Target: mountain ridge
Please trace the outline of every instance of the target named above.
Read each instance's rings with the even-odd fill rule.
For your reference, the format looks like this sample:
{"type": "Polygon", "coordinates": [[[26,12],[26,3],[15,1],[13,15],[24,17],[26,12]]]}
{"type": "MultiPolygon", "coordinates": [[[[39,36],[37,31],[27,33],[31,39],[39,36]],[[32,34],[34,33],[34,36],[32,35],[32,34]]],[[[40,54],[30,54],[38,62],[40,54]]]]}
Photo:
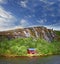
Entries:
{"type": "Polygon", "coordinates": [[[19,38],[24,37],[22,38],[29,37],[38,38],[42,38],[48,41],[52,41],[55,37],[56,39],[56,35],[53,30],[54,29],[46,29],[48,28],[41,26],[37,26],[39,27],[32,27],[24,28],[20,28],[12,30],[4,31],[0,32],[0,36],[5,36],[10,39],[11,38],[19,38]]]}

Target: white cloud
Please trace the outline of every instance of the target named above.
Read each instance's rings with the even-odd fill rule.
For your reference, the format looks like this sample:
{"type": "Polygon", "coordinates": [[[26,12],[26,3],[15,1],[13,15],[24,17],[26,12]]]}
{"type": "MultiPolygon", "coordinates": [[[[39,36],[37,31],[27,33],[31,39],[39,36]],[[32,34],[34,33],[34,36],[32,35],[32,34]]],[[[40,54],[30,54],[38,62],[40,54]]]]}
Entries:
{"type": "Polygon", "coordinates": [[[20,24],[22,24],[26,23],[26,20],[22,19],[20,22],[20,24]]]}
{"type": "Polygon", "coordinates": [[[20,1],[19,5],[25,8],[27,7],[27,0],[25,1],[20,1]]]}
{"type": "Polygon", "coordinates": [[[5,9],[0,6],[0,31],[6,29],[13,27],[14,27],[14,23],[16,20],[16,19],[10,12],[6,11],[5,10],[5,9]]]}
{"type": "Polygon", "coordinates": [[[43,23],[45,22],[42,20],[38,20],[37,22],[42,24],[43,23]]]}
{"type": "Polygon", "coordinates": [[[60,21],[58,22],[57,20],[57,23],[49,25],[52,26],[60,26],[60,21]]]}
{"type": "Polygon", "coordinates": [[[60,31],[60,27],[58,26],[49,26],[51,25],[47,26],[49,25],[45,26],[46,27],[49,29],[58,30],[60,31]]]}
{"type": "Polygon", "coordinates": [[[57,0],[59,1],[60,1],[60,0],[57,0]]]}
{"type": "Polygon", "coordinates": [[[29,2],[29,0],[25,0],[23,1],[18,1],[17,4],[23,8],[25,8],[29,10],[33,13],[35,12],[35,9],[33,7],[35,6],[34,1],[31,8],[28,4],[32,2],[33,1],[29,2]]]}
{"type": "Polygon", "coordinates": [[[13,17],[10,12],[5,11],[4,8],[0,7],[0,17],[7,19],[9,18],[10,19],[13,17]]]}
{"type": "Polygon", "coordinates": [[[32,15],[28,15],[24,16],[24,18],[32,18],[34,16],[32,15]]]}
{"type": "Polygon", "coordinates": [[[0,32],[3,31],[13,30],[16,29],[20,28],[20,29],[25,27],[18,26],[14,26],[16,27],[7,28],[7,29],[3,27],[4,28],[0,27],[0,32]]]}
{"type": "Polygon", "coordinates": [[[43,24],[48,21],[45,19],[41,19],[37,21],[38,23],[43,24]]]}
{"type": "Polygon", "coordinates": [[[55,30],[60,30],[60,22],[57,22],[57,23],[45,26],[48,28],[51,29],[53,28],[55,30]]]}
{"type": "Polygon", "coordinates": [[[0,0],[1,5],[2,4],[5,4],[6,2],[6,0],[0,0]]]}
{"type": "Polygon", "coordinates": [[[27,20],[23,19],[21,19],[20,22],[20,26],[23,27],[29,26],[29,24],[27,20]]]}
{"type": "Polygon", "coordinates": [[[53,2],[53,0],[52,1],[46,0],[38,0],[41,1],[47,4],[52,5],[56,2],[53,2]]]}

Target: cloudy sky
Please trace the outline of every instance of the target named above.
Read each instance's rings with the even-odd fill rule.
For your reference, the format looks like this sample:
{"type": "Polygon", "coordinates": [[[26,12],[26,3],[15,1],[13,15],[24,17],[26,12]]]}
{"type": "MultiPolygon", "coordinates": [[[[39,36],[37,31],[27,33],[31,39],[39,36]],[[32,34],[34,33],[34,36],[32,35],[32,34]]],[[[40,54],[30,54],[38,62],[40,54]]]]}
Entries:
{"type": "Polygon", "coordinates": [[[17,28],[21,27],[20,28],[24,27],[35,26],[46,26],[47,28],[51,28],[55,29],[60,30],[60,0],[0,0],[0,31],[11,29],[17,28]]]}

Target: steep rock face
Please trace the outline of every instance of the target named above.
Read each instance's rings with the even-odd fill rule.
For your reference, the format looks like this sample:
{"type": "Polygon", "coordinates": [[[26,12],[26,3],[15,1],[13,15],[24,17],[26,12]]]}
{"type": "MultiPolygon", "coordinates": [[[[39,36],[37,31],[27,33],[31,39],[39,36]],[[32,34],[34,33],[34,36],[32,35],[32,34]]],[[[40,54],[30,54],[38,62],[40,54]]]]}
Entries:
{"type": "Polygon", "coordinates": [[[25,28],[12,30],[8,31],[0,32],[0,37],[3,36],[4,36],[10,39],[11,38],[15,38],[28,37],[39,38],[43,38],[48,41],[50,42],[51,41],[55,38],[56,35],[55,34],[53,31],[54,30],[48,29],[45,27],[31,27],[29,28],[25,28]]]}

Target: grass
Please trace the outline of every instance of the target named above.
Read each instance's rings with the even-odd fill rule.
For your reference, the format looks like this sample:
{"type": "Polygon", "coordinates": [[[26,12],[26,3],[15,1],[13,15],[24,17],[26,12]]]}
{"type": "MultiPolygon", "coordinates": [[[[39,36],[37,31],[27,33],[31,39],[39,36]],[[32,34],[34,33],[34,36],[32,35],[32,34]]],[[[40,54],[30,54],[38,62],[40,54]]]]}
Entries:
{"type": "Polygon", "coordinates": [[[31,38],[21,38],[13,39],[9,40],[5,39],[4,40],[0,42],[0,55],[14,55],[23,56],[27,56],[27,48],[35,48],[36,49],[38,54],[41,55],[43,55],[48,54],[46,55],[51,54],[60,54],[60,42],[56,41],[50,42],[48,42],[43,39],[38,38],[36,39],[37,38],[34,39],[30,37],[31,38]]]}

